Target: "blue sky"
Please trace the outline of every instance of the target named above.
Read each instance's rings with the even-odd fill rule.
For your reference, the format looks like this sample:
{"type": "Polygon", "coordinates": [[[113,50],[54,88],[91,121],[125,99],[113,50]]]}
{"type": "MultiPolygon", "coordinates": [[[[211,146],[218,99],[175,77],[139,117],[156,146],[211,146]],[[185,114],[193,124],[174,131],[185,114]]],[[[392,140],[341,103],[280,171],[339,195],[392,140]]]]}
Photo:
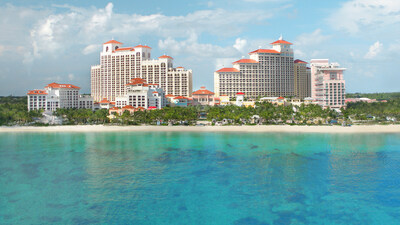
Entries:
{"type": "Polygon", "coordinates": [[[347,92],[381,92],[400,91],[400,75],[397,68],[400,63],[400,1],[386,0],[343,0],[339,1],[295,0],[241,0],[199,1],[134,1],[130,0],[120,1],[88,0],[54,1],[3,0],[0,5],[0,95],[25,95],[28,89],[39,89],[52,82],[71,83],[80,86],[85,94],[90,92],[90,65],[98,64],[101,44],[113,38],[129,46],[140,44],[146,44],[152,47],[152,56],[156,57],[165,53],[174,57],[174,66],[182,66],[193,70],[194,90],[204,85],[213,90],[213,72],[222,66],[230,67],[232,62],[243,57],[248,57],[247,53],[260,47],[266,48],[282,34],[285,40],[292,42],[296,57],[305,61],[315,58],[328,58],[333,62],[337,62],[348,69],[345,73],[347,92]]]}

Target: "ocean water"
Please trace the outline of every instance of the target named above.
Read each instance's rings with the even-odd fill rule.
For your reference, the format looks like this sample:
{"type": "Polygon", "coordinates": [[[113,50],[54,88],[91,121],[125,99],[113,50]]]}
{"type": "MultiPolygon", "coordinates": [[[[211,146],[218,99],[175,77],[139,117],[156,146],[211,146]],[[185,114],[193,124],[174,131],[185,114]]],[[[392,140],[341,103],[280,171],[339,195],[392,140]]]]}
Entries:
{"type": "Polygon", "coordinates": [[[400,224],[400,134],[334,134],[238,133],[130,132],[112,133],[0,133],[0,224],[222,224],[249,224],[253,225],[270,224],[400,224]]]}

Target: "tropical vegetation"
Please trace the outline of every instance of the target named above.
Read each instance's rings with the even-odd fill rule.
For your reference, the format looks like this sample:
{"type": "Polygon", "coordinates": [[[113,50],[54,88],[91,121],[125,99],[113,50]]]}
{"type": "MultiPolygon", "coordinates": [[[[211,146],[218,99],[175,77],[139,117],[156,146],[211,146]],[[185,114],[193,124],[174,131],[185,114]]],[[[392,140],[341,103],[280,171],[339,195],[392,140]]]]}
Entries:
{"type": "MultiPolygon", "coordinates": [[[[368,103],[364,102],[348,103],[347,109],[341,109],[341,113],[328,109],[324,109],[317,105],[302,105],[293,107],[292,105],[284,106],[277,106],[270,103],[261,102],[257,102],[255,108],[249,107],[239,107],[234,105],[220,106],[200,106],[178,107],[166,107],[162,109],[138,111],[132,114],[126,111],[121,115],[115,114],[110,117],[107,109],[102,109],[94,111],[90,109],[58,109],[52,114],[62,119],[63,124],[111,124],[126,125],[155,124],[162,125],[181,124],[192,125],[199,121],[208,121],[213,124],[231,124],[322,124],[334,122],[344,123],[353,123],[364,122],[377,123],[388,122],[392,123],[400,120],[400,98],[396,98],[394,93],[389,101],[383,102],[368,103]]],[[[37,121],[42,115],[43,111],[27,111],[27,97],[0,97],[0,125],[41,125],[37,121]]]]}
{"type": "Polygon", "coordinates": [[[18,97],[8,96],[6,97],[0,97],[0,125],[21,125],[33,122],[35,117],[41,117],[42,112],[38,111],[32,111],[28,112],[27,107],[27,97],[18,97]]]}

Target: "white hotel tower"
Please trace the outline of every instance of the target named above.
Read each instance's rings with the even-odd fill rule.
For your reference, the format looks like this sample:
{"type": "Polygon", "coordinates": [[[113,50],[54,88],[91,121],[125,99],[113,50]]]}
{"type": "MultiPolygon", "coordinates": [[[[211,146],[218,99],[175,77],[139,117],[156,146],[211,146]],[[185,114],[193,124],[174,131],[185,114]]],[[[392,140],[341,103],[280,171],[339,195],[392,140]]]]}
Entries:
{"type": "Polygon", "coordinates": [[[182,67],[173,68],[173,58],[166,55],[161,56],[157,59],[151,59],[151,47],[144,45],[139,45],[135,47],[122,47],[122,43],[112,40],[103,44],[103,48],[100,54],[100,64],[91,67],[91,92],[95,101],[99,101],[106,97],[110,101],[115,101],[116,97],[121,97],[126,95],[126,86],[133,78],[140,78],[145,80],[151,84],[157,84],[164,90],[166,94],[171,94],[177,96],[191,96],[192,90],[192,70],[186,70],[182,67]]]}
{"type": "Polygon", "coordinates": [[[239,92],[243,92],[247,98],[248,97],[294,96],[294,68],[292,43],[286,41],[281,38],[277,41],[271,43],[273,49],[259,49],[249,53],[251,59],[243,59],[233,62],[233,68],[222,68],[214,73],[214,87],[216,97],[223,95],[234,97],[239,92]]]}

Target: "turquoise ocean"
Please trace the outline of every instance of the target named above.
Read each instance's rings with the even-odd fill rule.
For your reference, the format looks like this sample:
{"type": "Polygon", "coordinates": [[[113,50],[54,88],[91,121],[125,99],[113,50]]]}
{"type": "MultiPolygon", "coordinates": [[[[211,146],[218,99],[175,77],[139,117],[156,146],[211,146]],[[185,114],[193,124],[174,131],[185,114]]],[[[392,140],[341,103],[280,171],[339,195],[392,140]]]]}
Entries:
{"type": "Polygon", "coordinates": [[[129,132],[79,133],[0,133],[0,224],[217,224],[249,224],[253,225],[270,224],[400,224],[400,134],[336,134],[282,133],[213,133],[179,132],[129,132]]]}

